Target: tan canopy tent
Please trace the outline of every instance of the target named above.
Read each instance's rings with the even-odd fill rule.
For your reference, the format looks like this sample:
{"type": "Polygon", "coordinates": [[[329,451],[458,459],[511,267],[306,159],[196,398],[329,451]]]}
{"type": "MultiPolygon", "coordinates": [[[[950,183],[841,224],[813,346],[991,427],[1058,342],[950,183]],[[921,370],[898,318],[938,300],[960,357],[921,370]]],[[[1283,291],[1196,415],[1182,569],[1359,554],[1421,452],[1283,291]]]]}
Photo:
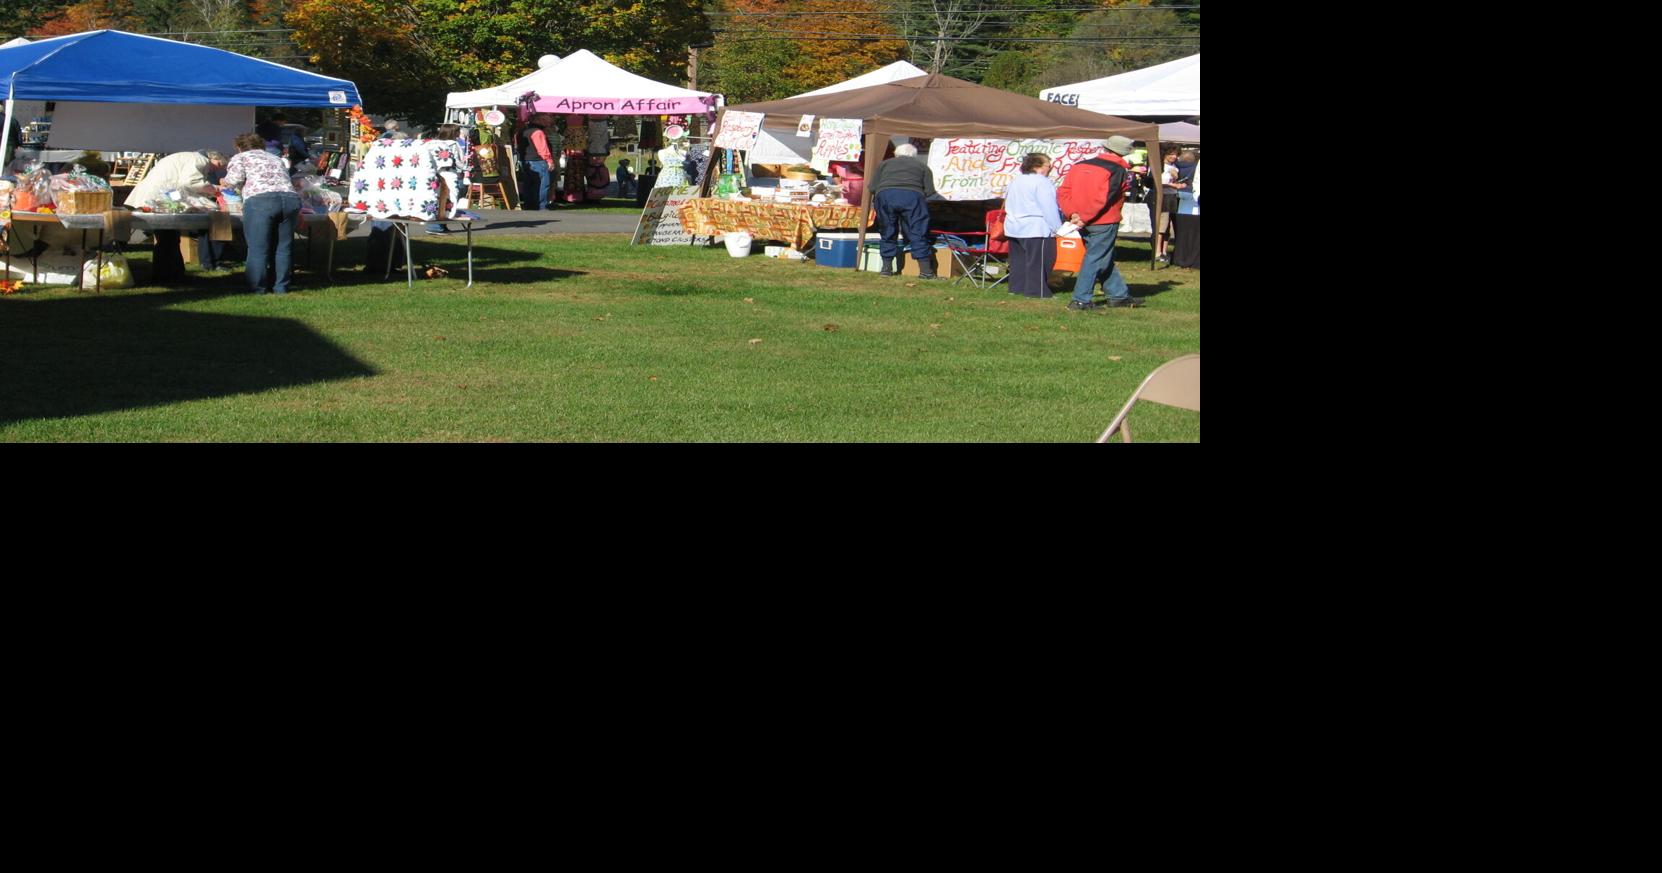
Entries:
{"type": "MultiPolygon", "coordinates": [[[[843,92],[732,106],[722,110],[764,113],[763,128],[794,131],[805,114],[823,118],[859,118],[863,123],[866,179],[874,178],[885,151],[885,141],[891,136],[927,138],[962,137],[1021,139],[1067,137],[1102,138],[1117,134],[1147,143],[1151,154],[1159,154],[1159,125],[1094,113],[936,74],[843,92]]],[[[1158,227],[1160,173],[1155,174],[1154,222],[1158,227]]],[[[872,193],[868,186],[862,195],[861,215],[869,215],[872,193]]],[[[863,248],[867,228],[862,225],[858,244],[863,248]]],[[[863,269],[863,258],[856,258],[856,269],[863,269]]]]}

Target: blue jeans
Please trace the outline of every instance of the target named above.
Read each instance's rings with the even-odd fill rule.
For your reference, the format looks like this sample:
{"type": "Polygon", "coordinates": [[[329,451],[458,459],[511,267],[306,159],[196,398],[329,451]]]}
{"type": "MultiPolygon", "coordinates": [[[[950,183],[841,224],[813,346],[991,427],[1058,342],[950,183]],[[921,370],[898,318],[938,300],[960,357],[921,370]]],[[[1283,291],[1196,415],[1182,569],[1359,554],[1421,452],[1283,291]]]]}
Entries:
{"type": "Polygon", "coordinates": [[[248,253],[246,268],[250,288],[257,294],[270,290],[277,294],[288,293],[292,269],[292,250],[301,204],[299,194],[272,192],[248,198],[243,206],[243,221],[248,253]]]}
{"type": "Polygon", "coordinates": [[[1072,299],[1080,303],[1090,303],[1095,285],[1100,281],[1110,300],[1124,300],[1130,297],[1129,289],[1114,261],[1119,223],[1105,225],[1096,225],[1084,228],[1081,232],[1085,242],[1086,253],[1076,283],[1072,299]]]}
{"type": "Polygon", "coordinates": [[[885,259],[897,258],[901,251],[898,236],[903,232],[916,261],[933,263],[933,253],[928,238],[929,213],[926,200],[921,192],[904,189],[886,189],[876,194],[875,204],[881,235],[880,256],[885,259]]]}
{"type": "MultiPolygon", "coordinates": [[[[548,208],[549,197],[551,192],[552,178],[550,166],[548,162],[538,160],[526,161],[526,167],[536,179],[535,186],[537,193],[534,201],[523,204],[527,210],[542,210],[548,208]]],[[[527,178],[526,192],[529,193],[532,187],[530,178],[527,178]]]]}

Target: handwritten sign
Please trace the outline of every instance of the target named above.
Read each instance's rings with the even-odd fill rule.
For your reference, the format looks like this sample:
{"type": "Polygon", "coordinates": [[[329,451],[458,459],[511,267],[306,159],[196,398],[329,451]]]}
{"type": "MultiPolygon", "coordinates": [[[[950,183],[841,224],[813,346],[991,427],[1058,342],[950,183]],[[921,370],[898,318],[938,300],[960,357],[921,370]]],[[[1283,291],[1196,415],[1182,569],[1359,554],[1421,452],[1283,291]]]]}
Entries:
{"type": "Polygon", "coordinates": [[[1019,172],[1023,158],[1030,153],[1048,154],[1053,162],[1047,178],[1058,186],[1068,170],[1075,164],[1101,153],[1104,140],[999,140],[952,138],[934,140],[930,149],[929,164],[934,173],[936,189],[944,199],[958,201],[983,200],[1003,197],[1010,182],[1019,172]]]}
{"type": "Polygon", "coordinates": [[[743,151],[747,151],[752,148],[759,134],[764,114],[739,111],[729,111],[724,114],[721,128],[717,134],[714,143],[714,147],[743,151]]]}
{"type": "Polygon", "coordinates": [[[820,123],[820,136],[814,148],[814,157],[828,162],[859,161],[863,151],[862,140],[863,125],[861,119],[824,118],[820,123]]]}
{"type": "Polygon", "coordinates": [[[635,245],[670,246],[675,245],[686,246],[701,242],[712,245],[713,239],[709,237],[695,238],[686,232],[679,218],[679,212],[682,205],[697,196],[695,192],[679,194],[668,188],[659,188],[650,194],[631,244],[635,245]]]}
{"type": "Polygon", "coordinates": [[[807,138],[812,136],[814,123],[816,116],[811,114],[802,115],[796,133],[796,137],[807,138]]]}

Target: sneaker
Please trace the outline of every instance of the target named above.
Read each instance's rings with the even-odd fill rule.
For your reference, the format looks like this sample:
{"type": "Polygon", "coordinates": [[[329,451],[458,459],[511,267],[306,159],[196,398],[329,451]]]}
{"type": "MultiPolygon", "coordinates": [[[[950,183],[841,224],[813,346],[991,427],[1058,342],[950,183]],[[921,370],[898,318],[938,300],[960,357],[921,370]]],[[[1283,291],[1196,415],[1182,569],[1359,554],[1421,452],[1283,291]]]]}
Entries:
{"type": "Polygon", "coordinates": [[[1098,304],[1094,301],[1083,303],[1071,301],[1066,305],[1066,309],[1073,311],[1087,311],[1094,310],[1099,308],[1098,304]]]}
{"type": "Polygon", "coordinates": [[[426,228],[425,231],[427,234],[442,235],[450,233],[449,229],[445,227],[441,227],[437,228],[426,228]]]}
{"type": "Polygon", "coordinates": [[[1145,302],[1143,298],[1133,297],[1128,297],[1120,299],[1109,298],[1106,305],[1110,308],[1134,308],[1144,306],[1145,302]]]}

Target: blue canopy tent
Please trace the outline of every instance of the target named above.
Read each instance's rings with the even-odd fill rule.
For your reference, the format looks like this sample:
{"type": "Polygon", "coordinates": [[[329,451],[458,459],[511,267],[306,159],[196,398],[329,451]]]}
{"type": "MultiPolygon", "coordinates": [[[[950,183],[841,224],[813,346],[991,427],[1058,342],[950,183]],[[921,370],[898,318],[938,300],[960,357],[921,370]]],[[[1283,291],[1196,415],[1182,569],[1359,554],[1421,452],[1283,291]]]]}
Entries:
{"type": "Polygon", "coordinates": [[[342,109],[361,103],[356,84],[219,49],[119,31],[102,30],[43,40],[0,50],[0,76],[8,81],[5,125],[0,126],[0,155],[9,141],[13,100],[107,103],[176,104],[231,106],[263,106],[342,109]]]}

